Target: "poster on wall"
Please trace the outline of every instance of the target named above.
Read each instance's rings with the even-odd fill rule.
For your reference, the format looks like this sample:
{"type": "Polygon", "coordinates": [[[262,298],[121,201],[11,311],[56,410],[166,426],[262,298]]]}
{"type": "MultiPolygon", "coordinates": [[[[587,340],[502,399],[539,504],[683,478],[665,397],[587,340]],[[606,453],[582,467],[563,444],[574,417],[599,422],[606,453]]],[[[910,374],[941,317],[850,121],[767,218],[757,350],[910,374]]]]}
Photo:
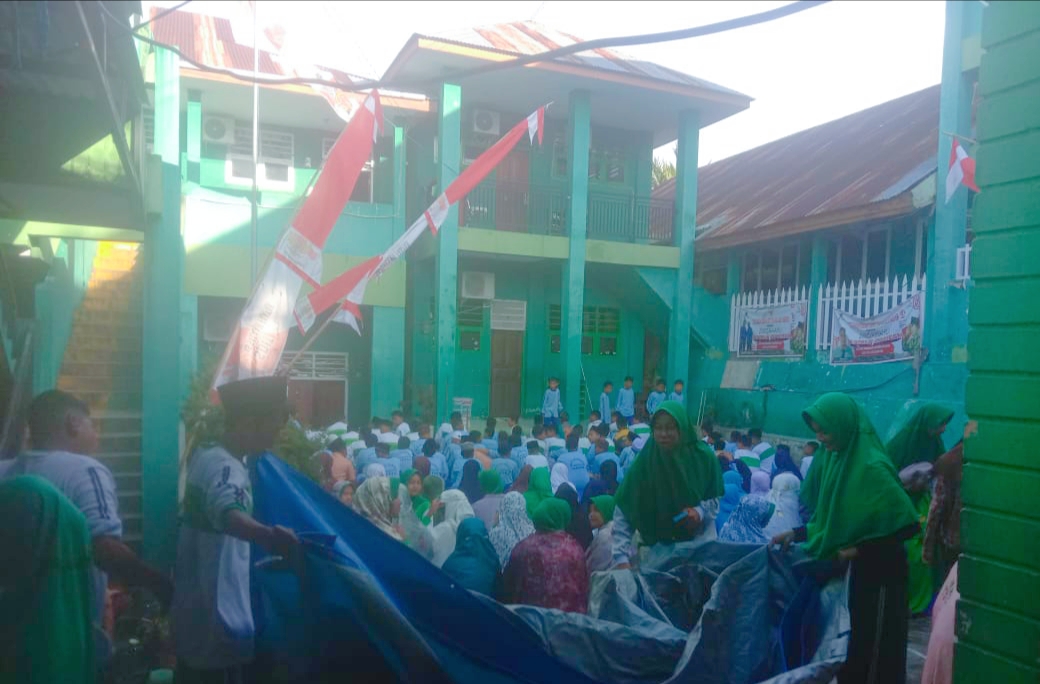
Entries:
{"type": "Polygon", "coordinates": [[[738,357],[780,357],[803,356],[806,350],[806,327],[808,302],[792,302],[794,303],[761,307],[741,307],[737,309],[739,325],[738,357]]]}
{"type": "Polygon", "coordinates": [[[831,364],[838,365],[882,363],[912,359],[922,345],[923,319],[922,296],[918,293],[895,308],[870,318],[859,317],[835,308],[833,312],[833,337],[831,347],[831,364]]]}

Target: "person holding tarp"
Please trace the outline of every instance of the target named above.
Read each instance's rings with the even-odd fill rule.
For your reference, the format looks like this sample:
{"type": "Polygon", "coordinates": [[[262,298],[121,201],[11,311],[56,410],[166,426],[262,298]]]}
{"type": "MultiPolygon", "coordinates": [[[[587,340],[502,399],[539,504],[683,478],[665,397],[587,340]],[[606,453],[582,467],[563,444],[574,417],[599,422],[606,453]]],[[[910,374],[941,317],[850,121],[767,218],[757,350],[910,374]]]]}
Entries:
{"type": "Polygon", "coordinates": [[[914,508],[864,409],[849,395],[828,392],[803,412],[803,418],[822,445],[801,489],[801,500],[812,514],[807,525],[774,537],[773,542],[787,546],[793,541],[803,542],[803,549],[831,574],[839,574],[850,564],[849,607],[851,626],[847,658],[838,677],[839,684],[866,682],[897,684],[905,682],[908,619],[907,614],[908,568],[904,542],[916,533],[919,522],[914,508]]]}
{"type": "Polygon", "coordinates": [[[627,568],[635,553],[633,546],[634,533],[638,532],[645,546],[691,540],[695,538],[713,539],[717,536],[714,519],[719,509],[719,499],[724,493],[721,468],[712,448],[699,439],[697,431],[682,405],[673,401],[666,401],[659,407],[652,420],[652,435],[628,471],[616,494],[613,535],[613,558],[616,568],[627,568]]]}

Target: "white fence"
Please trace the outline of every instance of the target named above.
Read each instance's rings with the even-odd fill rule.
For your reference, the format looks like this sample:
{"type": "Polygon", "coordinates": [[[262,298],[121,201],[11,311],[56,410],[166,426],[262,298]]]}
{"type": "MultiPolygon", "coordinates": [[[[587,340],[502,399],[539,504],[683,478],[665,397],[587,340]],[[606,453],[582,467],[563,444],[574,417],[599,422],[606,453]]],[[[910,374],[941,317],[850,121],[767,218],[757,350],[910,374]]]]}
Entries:
{"type": "Polygon", "coordinates": [[[809,302],[811,291],[809,287],[790,288],[767,291],[744,292],[733,295],[731,302],[731,308],[729,338],[729,352],[738,352],[740,325],[740,309],[746,307],[766,307],[778,305],[809,302]]]}
{"type": "MultiPolygon", "coordinates": [[[[821,350],[829,349],[831,345],[834,308],[861,317],[868,318],[892,310],[918,293],[922,296],[922,307],[925,290],[925,276],[909,279],[904,276],[901,281],[898,277],[892,279],[891,283],[882,280],[864,281],[823,286],[819,289],[816,325],[816,349],[821,350]]],[[[732,320],[731,322],[731,347],[732,345],[732,320]]]]}

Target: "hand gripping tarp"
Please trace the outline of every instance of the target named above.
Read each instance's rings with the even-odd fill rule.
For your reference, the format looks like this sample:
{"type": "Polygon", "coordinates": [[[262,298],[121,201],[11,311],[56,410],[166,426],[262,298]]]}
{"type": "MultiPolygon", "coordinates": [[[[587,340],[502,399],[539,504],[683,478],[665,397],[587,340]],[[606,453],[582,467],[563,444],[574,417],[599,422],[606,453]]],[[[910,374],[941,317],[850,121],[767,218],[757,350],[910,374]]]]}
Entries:
{"type": "MultiPolygon", "coordinates": [[[[762,547],[715,542],[656,547],[645,554],[640,572],[618,571],[594,575],[588,617],[526,606],[507,607],[456,586],[448,576],[401,543],[385,535],[298,472],[271,455],[251,462],[256,518],[267,524],[281,524],[300,532],[336,535],[327,548],[309,544],[302,582],[294,573],[258,567],[252,575],[258,668],[272,681],[475,682],[491,684],[525,682],[582,684],[636,682],[822,684],[829,681],[844,658],[848,631],[846,582],[834,581],[821,592],[797,579],[789,557],[762,547]]],[[[263,560],[264,552],[254,547],[252,561],[263,560]]]]}

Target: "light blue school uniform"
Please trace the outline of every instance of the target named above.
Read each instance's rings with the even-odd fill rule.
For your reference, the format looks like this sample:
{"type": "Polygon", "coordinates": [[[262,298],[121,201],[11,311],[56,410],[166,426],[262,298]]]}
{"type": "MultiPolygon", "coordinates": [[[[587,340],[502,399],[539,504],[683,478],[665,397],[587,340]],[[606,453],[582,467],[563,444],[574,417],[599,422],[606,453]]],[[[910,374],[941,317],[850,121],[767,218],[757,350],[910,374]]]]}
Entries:
{"type": "Polygon", "coordinates": [[[668,400],[677,402],[685,406],[685,393],[679,393],[672,391],[669,395],[668,400]]]}
{"type": "Polygon", "coordinates": [[[486,438],[481,440],[481,445],[490,451],[497,453],[499,444],[497,438],[486,438]]]}
{"type": "Polygon", "coordinates": [[[414,456],[421,456],[422,454],[426,439],[420,438],[410,443],[409,448],[413,455],[414,456]]]}
{"type": "Polygon", "coordinates": [[[636,458],[637,453],[632,446],[627,446],[622,450],[619,461],[619,465],[622,470],[630,467],[636,458]]]}
{"type": "Polygon", "coordinates": [[[392,478],[400,478],[401,468],[397,459],[390,457],[387,458],[377,458],[374,462],[382,465],[387,477],[392,478]]]}
{"type": "Polygon", "coordinates": [[[589,482],[590,478],[587,457],[580,451],[567,452],[559,456],[556,462],[566,465],[568,469],[568,479],[573,484],[577,491],[580,498],[589,482]]]}
{"type": "Polygon", "coordinates": [[[599,412],[602,420],[609,424],[612,415],[610,401],[610,396],[605,391],[601,393],[599,400],[599,412]]]}
{"type": "Polygon", "coordinates": [[[500,476],[503,488],[508,489],[515,480],[519,473],[519,469],[514,461],[509,458],[497,458],[492,460],[491,464],[491,468],[497,471],[500,476]]]}
{"type": "Polygon", "coordinates": [[[453,443],[449,443],[443,451],[449,473],[453,472],[454,468],[454,464],[462,459],[461,445],[453,443]]]}
{"type": "Polygon", "coordinates": [[[446,484],[446,489],[452,489],[457,488],[461,482],[464,466],[467,461],[472,459],[466,459],[460,457],[453,462],[450,467],[450,475],[449,480],[446,484]]]}
{"type": "Polygon", "coordinates": [[[511,449],[509,457],[517,466],[519,470],[525,465],[528,454],[527,446],[518,446],[511,449]]]}
{"type": "Polygon", "coordinates": [[[355,464],[358,475],[363,475],[365,468],[378,460],[375,447],[368,447],[357,452],[356,462],[355,464]]]}
{"type": "Polygon", "coordinates": [[[441,452],[436,452],[431,456],[429,457],[430,465],[430,475],[439,477],[446,482],[449,475],[449,471],[445,457],[441,452]]]}
{"type": "Polygon", "coordinates": [[[618,391],[617,411],[625,418],[630,420],[634,415],[635,394],[633,389],[627,388],[623,388],[618,391]]]}
{"type": "Polygon", "coordinates": [[[398,449],[390,452],[389,458],[397,461],[401,471],[412,468],[414,456],[413,452],[409,449],[398,449]]]}
{"type": "Polygon", "coordinates": [[[647,399],[646,405],[647,411],[652,416],[666,400],[666,396],[664,392],[655,391],[650,393],[647,399]]]}
{"type": "Polygon", "coordinates": [[[595,456],[591,472],[597,475],[601,474],[601,470],[604,463],[608,461],[613,461],[617,466],[617,479],[619,483],[623,478],[623,468],[620,459],[614,454],[610,452],[604,452],[595,456]]]}
{"type": "Polygon", "coordinates": [[[563,408],[561,400],[561,394],[559,388],[555,389],[547,388],[543,396],[542,414],[543,418],[558,419],[563,408]]]}

